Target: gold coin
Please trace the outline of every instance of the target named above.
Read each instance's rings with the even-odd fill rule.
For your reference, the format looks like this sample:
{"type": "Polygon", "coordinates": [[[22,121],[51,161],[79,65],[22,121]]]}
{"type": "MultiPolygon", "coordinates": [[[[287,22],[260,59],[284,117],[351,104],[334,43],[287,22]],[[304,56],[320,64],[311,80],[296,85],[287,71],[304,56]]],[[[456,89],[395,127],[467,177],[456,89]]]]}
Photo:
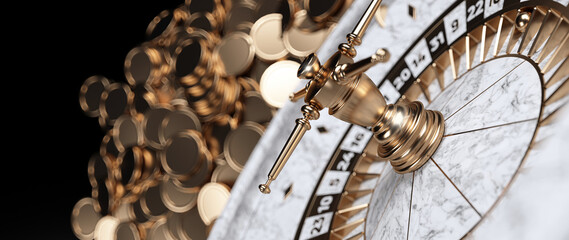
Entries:
{"type": "Polygon", "coordinates": [[[157,183],[152,184],[154,185],[148,187],[141,197],[140,205],[143,211],[147,217],[151,220],[160,219],[163,215],[167,213],[169,209],[166,206],[162,200],[160,192],[160,185],[157,183]]]}
{"type": "Polygon", "coordinates": [[[112,209],[112,204],[114,200],[113,195],[116,195],[113,182],[107,178],[103,182],[98,184],[97,187],[93,188],[91,192],[91,198],[95,199],[95,203],[99,212],[103,215],[107,215],[112,209]]]}
{"type": "Polygon", "coordinates": [[[212,116],[216,113],[216,109],[214,109],[212,105],[211,105],[207,100],[203,99],[192,103],[192,106],[195,110],[198,115],[198,116],[202,122],[210,122],[207,120],[211,120],[211,116],[212,116]]]}
{"type": "Polygon", "coordinates": [[[201,124],[197,115],[188,107],[179,107],[179,108],[169,113],[163,120],[162,124],[161,131],[159,131],[159,138],[160,142],[165,143],[169,138],[173,136],[177,133],[186,130],[195,130],[201,133],[201,124]]]}
{"type": "Polygon", "coordinates": [[[140,179],[142,172],[143,159],[142,158],[142,152],[138,146],[132,146],[134,147],[129,147],[120,153],[117,159],[119,171],[117,171],[119,175],[118,178],[123,186],[128,190],[132,189],[134,186],[140,179]]]}
{"type": "Polygon", "coordinates": [[[112,215],[113,216],[117,218],[121,222],[128,222],[135,221],[135,216],[133,208],[133,202],[129,200],[123,199],[121,199],[120,202],[115,210],[112,215]]]}
{"type": "Polygon", "coordinates": [[[279,61],[272,64],[267,68],[261,77],[260,84],[260,90],[263,97],[268,104],[276,108],[281,108],[289,99],[289,95],[294,92],[296,88],[299,88],[300,79],[297,76],[297,72],[300,64],[294,61],[288,60],[282,60],[284,61],[279,61]]]}
{"type": "Polygon", "coordinates": [[[210,13],[214,16],[217,21],[221,21],[225,18],[226,12],[221,0],[197,0],[189,1],[191,0],[186,0],[185,3],[191,15],[201,12],[206,12],[210,13]]]}
{"type": "Polygon", "coordinates": [[[192,86],[186,86],[185,89],[185,95],[189,102],[195,102],[207,96],[218,83],[220,81],[218,76],[219,75],[215,74],[211,76],[206,76],[200,77],[200,78],[196,84],[192,86]]]}
{"type": "Polygon", "coordinates": [[[142,124],[142,130],[144,134],[144,143],[149,146],[155,149],[161,149],[162,145],[159,138],[159,131],[161,131],[162,123],[163,119],[171,112],[174,110],[170,106],[166,105],[157,105],[152,108],[148,110],[144,113],[142,124]]]}
{"type": "Polygon", "coordinates": [[[238,76],[237,80],[241,87],[243,93],[244,92],[254,91],[258,92],[260,91],[260,87],[258,82],[253,79],[249,77],[243,76],[239,77],[238,76]]]}
{"type": "Polygon", "coordinates": [[[227,120],[232,129],[237,128],[238,125],[243,121],[243,117],[244,109],[243,104],[241,99],[239,99],[234,103],[233,108],[233,112],[230,114],[232,115],[227,115],[229,118],[227,120]]]}
{"type": "Polygon", "coordinates": [[[100,184],[104,184],[105,179],[108,177],[108,164],[105,160],[100,154],[96,153],[90,157],[90,158],[88,162],[88,173],[89,181],[92,187],[95,188],[100,184]]]}
{"type": "Polygon", "coordinates": [[[181,230],[181,224],[182,216],[186,212],[182,213],[171,212],[167,214],[166,219],[166,223],[168,232],[169,232],[174,239],[185,240],[185,238],[182,238],[179,233],[181,230]]]}
{"type": "Polygon", "coordinates": [[[224,150],[223,152],[226,160],[231,168],[240,173],[248,160],[251,153],[264,132],[264,128],[260,124],[253,122],[245,122],[234,130],[229,133],[224,143],[224,150]]]}
{"type": "MultiPolygon", "coordinates": [[[[118,155],[120,151],[117,148],[115,142],[114,144],[113,131],[111,128],[103,137],[99,150],[99,154],[104,158],[109,158],[104,160],[110,164],[114,161],[118,155]]],[[[110,165],[108,166],[111,167],[110,165]]]]}
{"type": "Polygon", "coordinates": [[[240,1],[235,4],[229,11],[223,27],[223,31],[226,35],[235,31],[239,31],[241,24],[245,24],[249,23],[252,24],[255,20],[255,6],[244,1],[240,1]]]}
{"type": "Polygon", "coordinates": [[[158,100],[154,91],[149,85],[145,84],[139,84],[131,88],[134,95],[130,106],[129,107],[129,111],[130,115],[138,117],[139,114],[143,114],[154,105],[158,104],[158,100]]]}
{"type": "Polygon", "coordinates": [[[190,38],[184,40],[178,45],[172,58],[172,62],[174,74],[178,82],[183,86],[192,86],[198,83],[200,79],[210,71],[210,54],[206,46],[206,41],[199,39],[190,38]]]}
{"type": "Polygon", "coordinates": [[[142,199],[139,198],[133,202],[131,207],[132,209],[132,213],[134,216],[134,220],[138,223],[145,223],[149,221],[149,216],[147,216],[142,207],[141,203],[142,199]]]}
{"type": "Polygon", "coordinates": [[[181,26],[186,24],[191,14],[190,13],[187,5],[183,4],[181,4],[173,10],[173,20],[175,23],[175,27],[181,26]]]}
{"type": "Polygon", "coordinates": [[[212,14],[208,12],[197,12],[193,14],[192,14],[188,21],[187,25],[193,28],[202,29],[209,32],[218,32],[219,30],[219,26],[216,20],[212,14]]]}
{"type": "Polygon", "coordinates": [[[127,114],[123,114],[116,120],[114,124],[112,133],[114,142],[118,150],[122,152],[123,151],[130,147],[142,144],[143,140],[141,124],[136,118],[132,116],[127,114]]]}
{"type": "Polygon", "coordinates": [[[235,129],[235,126],[232,126],[229,122],[221,123],[212,122],[208,122],[204,127],[203,133],[209,150],[213,156],[217,156],[222,153],[223,149],[223,145],[225,141],[227,136],[231,130],[235,129]]]}
{"type": "Polygon", "coordinates": [[[192,39],[199,41],[203,40],[208,50],[210,50],[214,48],[220,42],[220,38],[218,34],[213,34],[202,29],[197,29],[189,27],[187,27],[187,31],[190,31],[188,35],[192,39]]]}
{"type": "Polygon", "coordinates": [[[266,61],[275,61],[281,59],[289,53],[284,46],[281,35],[282,35],[282,15],[277,13],[271,13],[273,14],[268,14],[258,19],[253,25],[250,32],[250,36],[252,37],[256,56],[266,61]]]}
{"type": "Polygon", "coordinates": [[[174,240],[172,235],[171,234],[168,229],[167,220],[166,218],[161,218],[154,222],[148,232],[147,239],[152,240],[174,240]]]}
{"type": "MultiPolygon", "coordinates": [[[[303,18],[299,18],[295,19],[294,23],[294,27],[302,31],[310,33],[312,32],[316,32],[317,31],[325,28],[326,27],[321,25],[315,22],[310,18],[309,17],[305,17],[303,18]]],[[[301,10],[296,13],[299,14],[306,13],[306,10],[301,10]]]]}
{"type": "Polygon", "coordinates": [[[267,123],[271,121],[275,113],[274,107],[269,106],[260,93],[255,91],[249,91],[244,94],[244,101],[243,99],[244,106],[243,117],[243,121],[249,121],[256,122],[262,124],[267,123]]]}
{"type": "Polygon", "coordinates": [[[198,191],[190,189],[185,189],[178,186],[174,183],[172,178],[168,176],[165,176],[161,183],[160,189],[162,200],[168,209],[173,212],[178,213],[186,212],[195,206],[197,202],[198,191]]]}
{"type": "Polygon", "coordinates": [[[251,67],[251,68],[247,74],[247,76],[248,76],[257,82],[257,84],[260,83],[261,78],[264,72],[271,64],[272,63],[266,62],[264,61],[259,58],[255,58],[251,67]]]}
{"type": "Polygon", "coordinates": [[[109,85],[101,95],[99,107],[99,114],[100,112],[99,122],[101,126],[108,127],[113,126],[114,122],[127,111],[128,107],[132,103],[133,93],[128,85],[116,82],[109,85]]]}
{"type": "Polygon", "coordinates": [[[98,220],[98,221],[95,227],[94,236],[94,240],[103,240],[114,239],[115,237],[115,233],[117,228],[120,223],[118,219],[115,217],[108,215],[107,215],[98,220]]]}
{"type": "Polygon", "coordinates": [[[190,29],[186,26],[177,26],[170,31],[163,34],[159,38],[155,40],[156,44],[157,45],[164,49],[163,53],[167,62],[168,60],[171,65],[177,48],[182,42],[190,38],[190,29]]]}
{"type": "Polygon", "coordinates": [[[229,186],[233,185],[237,179],[240,173],[236,171],[226,164],[218,164],[214,170],[213,171],[211,179],[211,182],[216,182],[223,183],[229,186]]]}
{"type": "Polygon", "coordinates": [[[341,8],[346,0],[305,0],[304,3],[304,9],[306,9],[309,16],[311,18],[316,22],[321,23],[326,21],[333,17],[333,15],[337,13],[341,8]]]}
{"type": "Polygon", "coordinates": [[[188,177],[184,178],[177,178],[173,179],[173,183],[179,187],[189,190],[197,190],[209,179],[212,167],[212,159],[211,155],[207,149],[202,149],[202,152],[205,158],[200,166],[198,171],[194,174],[188,177]]]}
{"type": "Polygon", "coordinates": [[[127,53],[124,64],[124,70],[126,79],[131,86],[148,83],[151,84],[157,81],[162,77],[165,76],[164,67],[167,66],[165,58],[162,52],[155,48],[145,45],[141,45],[132,49],[127,53]]]}
{"type": "Polygon", "coordinates": [[[74,206],[72,211],[71,220],[72,229],[75,235],[80,239],[93,239],[95,230],[97,223],[102,217],[95,199],[87,197],[79,200],[74,206]]]}
{"type": "Polygon", "coordinates": [[[239,99],[240,95],[241,87],[237,81],[234,77],[230,77],[227,82],[227,84],[221,96],[222,97],[221,112],[225,114],[227,114],[232,113],[235,109],[235,105],[236,103],[239,99]]]}
{"type": "Polygon", "coordinates": [[[147,27],[145,34],[147,39],[151,40],[156,38],[163,34],[167,33],[173,29],[176,25],[176,21],[174,17],[174,12],[169,10],[162,10],[158,15],[153,18],[147,27]]]}
{"type": "Polygon", "coordinates": [[[160,159],[162,167],[167,174],[176,178],[182,178],[189,177],[197,173],[201,167],[204,161],[203,150],[206,149],[205,143],[200,132],[192,129],[180,132],[169,138],[160,154],[160,159]]]}
{"type": "Polygon", "coordinates": [[[80,89],[79,100],[81,108],[87,116],[92,117],[98,117],[100,113],[99,110],[99,106],[102,93],[107,89],[110,84],[109,80],[105,76],[96,75],[90,77],[85,80],[80,89]]]}
{"type": "Polygon", "coordinates": [[[229,75],[230,76],[240,75],[246,72],[251,65],[255,55],[255,49],[253,46],[253,39],[248,34],[241,32],[234,32],[223,37],[219,45],[216,46],[214,50],[214,56],[220,60],[220,64],[222,64],[222,72],[225,76],[229,75]]]}
{"type": "Polygon", "coordinates": [[[181,214],[180,221],[180,227],[176,229],[178,232],[178,236],[183,240],[203,240],[207,239],[206,226],[200,217],[199,213],[197,208],[193,208],[188,211],[181,214]]]}
{"type": "Polygon", "coordinates": [[[134,222],[122,222],[116,227],[114,237],[114,239],[119,240],[139,240],[141,239],[141,235],[139,231],[139,230],[134,222]]]}
{"type": "Polygon", "coordinates": [[[277,13],[283,17],[281,26],[283,31],[289,28],[294,17],[295,7],[293,1],[285,0],[256,0],[256,6],[255,11],[257,19],[268,14],[277,13]]]}
{"type": "Polygon", "coordinates": [[[211,182],[204,185],[200,190],[198,195],[198,199],[197,206],[200,217],[205,224],[205,225],[209,225],[220,215],[226,204],[230,196],[230,190],[228,186],[222,183],[215,183],[211,182]]]}
{"type": "Polygon", "coordinates": [[[244,22],[239,24],[238,24],[235,29],[237,31],[243,32],[247,34],[250,34],[251,29],[253,25],[253,23],[251,22],[244,22]]]}
{"type": "Polygon", "coordinates": [[[143,161],[141,174],[140,181],[139,183],[143,183],[152,179],[157,176],[160,172],[160,165],[158,161],[157,162],[156,152],[153,150],[146,148],[140,148],[141,152],[142,159],[143,161]]]}
{"type": "Polygon", "coordinates": [[[173,100],[176,94],[181,91],[182,88],[177,85],[173,80],[170,80],[170,76],[166,76],[168,77],[163,77],[158,81],[157,81],[150,86],[154,89],[154,94],[156,97],[158,103],[160,104],[164,104],[169,105],[171,100],[173,100]]]}
{"type": "MultiPolygon", "coordinates": [[[[298,58],[303,58],[307,56],[311,53],[316,52],[321,45],[327,37],[329,33],[329,29],[323,29],[317,30],[313,32],[307,32],[295,26],[294,26],[289,29],[283,33],[283,42],[286,49],[294,56],[298,58]]],[[[303,22],[307,16],[306,12],[307,11],[303,10],[296,13],[296,22],[303,22]]]]}

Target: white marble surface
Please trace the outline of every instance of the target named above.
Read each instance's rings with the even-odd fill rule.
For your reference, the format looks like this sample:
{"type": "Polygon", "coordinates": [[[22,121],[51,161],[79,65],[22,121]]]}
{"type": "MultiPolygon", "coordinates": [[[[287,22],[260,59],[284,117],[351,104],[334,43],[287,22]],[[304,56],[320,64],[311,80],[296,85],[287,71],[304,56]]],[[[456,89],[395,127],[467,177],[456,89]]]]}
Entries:
{"type": "Polygon", "coordinates": [[[433,158],[446,173],[457,187],[480,213],[484,214],[494,203],[504,188],[510,181],[521,161],[533,136],[539,114],[541,100],[540,81],[539,76],[530,63],[519,58],[507,57],[493,60],[480,65],[460,78],[435,101],[429,107],[435,109],[440,109],[445,117],[445,137],[433,158]]]}
{"type": "Polygon", "coordinates": [[[386,208],[386,207],[392,196],[397,183],[401,181],[402,176],[394,172],[391,166],[392,165],[388,165],[384,171],[383,174],[374,190],[371,198],[372,200],[369,205],[366,219],[365,228],[365,236],[372,236],[374,232],[379,224],[382,215],[386,208]]]}
{"type": "Polygon", "coordinates": [[[480,217],[443,174],[432,161],[428,161],[423,167],[415,172],[413,187],[412,200],[409,227],[409,235],[408,239],[458,239],[463,236],[479,221],[480,217]]]}
{"type": "Polygon", "coordinates": [[[388,203],[380,219],[379,223],[375,226],[369,226],[375,228],[371,236],[366,234],[366,239],[407,239],[407,232],[409,220],[410,203],[412,186],[413,173],[402,175],[394,190],[391,199],[388,203]]]}
{"type": "Polygon", "coordinates": [[[440,95],[436,97],[433,102],[426,108],[440,111],[446,119],[482,92],[506,76],[509,70],[515,69],[525,61],[524,59],[513,57],[509,57],[505,58],[501,58],[491,61],[493,64],[483,64],[477,67],[477,70],[468,72],[448,86],[440,95]],[[506,69],[506,71],[501,70],[506,69]]]}
{"type": "Polygon", "coordinates": [[[532,149],[528,155],[519,173],[508,190],[496,206],[467,237],[467,239],[502,239],[506,240],[513,239],[519,240],[532,239],[543,239],[556,240],[569,239],[569,229],[566,225],[569,214],[569,208],[567,204],[569,200],[569,178],[566,174],[569,170],[569,163],[566,151],[569,140],[569,110],[566,106],[559,116],[558,121],[541,129],[536,137],[545,140],[532,149]]]}
{"type": "MultiPolygon", "coordinates": [[[[523,60],[520,66],[517,60],[513,61],[506,58],[499,58],[486,63],[472,70],[462,78],[457,79],[457,81],[469,81],[471,85],[478,85],[474,82],[478,80],[479,76],[490,76],[485,78],[491,80],[495,80],[494,76],[501,76],[497,82],[486,89],[480,89],[474,93],[469,90],[465,95],[457,91],[455,95],[461,99],[468,100],[467,103],[456,110],[452,111],[451,115],[442,115],[446,118],[445,135],[453,134],[466,131],[496,126],[513,122],[535,119],[539,116],[541,101],[541,88],[540,77],[536,69],[528,62],[523,60]]],[[[464,87],[458,90],[463,91],[464,87]]],[[[448,101],[455,101],[453,98],[448,101]]]]}
{"type": "Polygon", "coordinates": [[[569,4],[569,0],[553,0],[565,6],[567,6],[569,4]]]}
{"type": "Polygon", "coordinates": [[[432,157],[457,187],[479,212],[483,214],[493,205],[505,187],[511,180],[528,148],[537,124],[537,120],[533,120],[504,126],[445,137],[436,153],[432,157]]]}

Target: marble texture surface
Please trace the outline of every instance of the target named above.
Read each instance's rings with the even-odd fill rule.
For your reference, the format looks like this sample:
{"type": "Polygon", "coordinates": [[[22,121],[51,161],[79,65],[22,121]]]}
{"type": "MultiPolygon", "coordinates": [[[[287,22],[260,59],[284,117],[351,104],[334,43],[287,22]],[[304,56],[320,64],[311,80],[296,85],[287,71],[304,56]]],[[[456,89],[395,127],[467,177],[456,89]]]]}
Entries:
{"type": "Polygon", "coordinates": [[[509,70],[514,69],[514,70],[526,60],[514,57],[495,59],[492,64],[483,64],[476,68],[476,71],[470,71],[452,83],[438,96],[434,100],[427,108],[440,111],[446,119],[478,95],[504,77],[509,72],[497,71],[496,68],[505,68],[509,70]],[[507,68],[503,66],[508,66],[507,68]]]}
{"type": "MultiPolygon", "coordinates": [[[[503,76],[493,85],[486,89],[480,89],[483,91],[470,92],[463,94],[464,88],[459,89],[454,96],[463,99],[468,100],[467,104],[462,106],[449,115],[442,115],[446,118],[445,135],[453,134],[466,131],[490,127],[520,121],[537,118],[539,114],[541,102],[541,88],[540,77],[537,71],[529,62],[525,61],[520,64],[516,61],[511,61],[506,58],[499,58],[486,63],[472,70],[463,78],[456,79],[459,81],[466,81],[473,82],[469,85],[476,85],[475,81],[479,81],[477,76],[491,76],[486,78],[495,79],[494,76],[503,76]]],[[[449,99],[449,101],[454,101],[454,99],[449,99]]]]}
{"type": "Polygon", "coordinates": [[[569,5],[569,0],[553,0],[565,6],[569,5]]]}
{"type": "Polygon", "coordinates": [[[391,199],[388,203],[380,219],[379,223],[375,226],[369,226],[375,228],[371,236],[366,235],[366,239],[407,239],[407,232],[409,221],[410,202],[411,196],[413,173],[402,175],[394,190],[391,199]]]}
{"type": "Polygon", "coordinates": [[[401,180],[401,175],[395,173],[389,164],[384,171],[383,174],[373,192],[370,203],[369,203],[365,226],[365,236],[372,236],[380,221],[382,215],[385,210],[387,205],[391,198],[394,190],[396,186],[401,180]]]}
{"type": "Polygon", "coordinates": [[[415,172],[413,187],[412,200],[409,224],[409,234],[408,239],[458,239],[463,236],[479,221],[480,217],[476,212],[460,194],[451,183],[432,161],[428,161],[423,167],[415,172]]]}
{"type": "Polygon", "coordinates": [[[565,106],[560,113],[558,120],[550,125],[544,126],[538,132],[536,138],[544,141],[535,146],[528,155],[520,171],[511,185],[502,198],[493,209],[465,239],[514,239],[518,240],[533,239],[551,239],[556,240],[569,239],[569,230],[566,226],[569,210],[567,206],[569,199],[569,179],[567,175],[569,167],[566,151],[569,140],[569,109],[565,106]]]}
{"type": "Polygon", "coordinates": [[[484,214],[495,202],[506,185],[509,183],[521,162],[535,131],[537,120],[523,122],[495,128],[487,129],[445,137],[432,158],[448,176],[456,186],[480,213],[484,214]]]}
{"type": "Polygon", "coordinates": [[[484,214],[494,203],[504,188],[510,181],[521,161],[533,136],[539,114],[541,102],[541,96],[539,76],[537,72],[527,69],[534,69],[530,63],[518,58],[509,57],[496,59],[483,64],[468,72],[440,95],[428,108],[440,110],[445,118],[445,137],[433,158],[480,214],[484,214]]]}

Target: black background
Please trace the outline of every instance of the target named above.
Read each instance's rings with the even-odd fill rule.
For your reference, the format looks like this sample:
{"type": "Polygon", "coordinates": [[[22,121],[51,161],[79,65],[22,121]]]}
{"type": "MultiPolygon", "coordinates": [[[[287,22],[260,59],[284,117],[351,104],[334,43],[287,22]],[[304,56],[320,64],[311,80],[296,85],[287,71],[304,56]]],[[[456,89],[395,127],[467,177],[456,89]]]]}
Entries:
{"type": "Polygon", "coordinates": [[[23,2],[18,6],[3,6],[3,40],[1,56],[4,60],[2,71],[3,126],[8,135],[3,134],[2,167],[2,206],[6,209],[2,215],[7,224],[2,227],[8,231],[1,234],[9,239],[77,239],[71,229],[70,218],[73,205],[82,198],[91,196],[91,189],[87,173],[87,166],[90,156],[97,152],[105,132],[100,127],[96,118],[90,118],[84,114],[79,105],[79,91],[82,83],[91,75],[102,75],[114,81],[126,83],[123,69],[125,56],[132,48],[145,41],[144,33],[151,20],[163,10],[178,7],[184,0],[149,1],[131,0],[112,1],[108,0],[97,1],[23,2]]]}

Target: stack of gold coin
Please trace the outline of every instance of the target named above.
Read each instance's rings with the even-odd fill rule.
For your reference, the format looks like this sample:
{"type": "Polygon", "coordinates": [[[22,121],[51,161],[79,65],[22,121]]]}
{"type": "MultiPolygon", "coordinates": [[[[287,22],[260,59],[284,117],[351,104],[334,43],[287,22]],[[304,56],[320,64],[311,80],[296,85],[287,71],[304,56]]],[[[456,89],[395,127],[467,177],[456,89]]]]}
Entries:
{"type": "Polygon", "coordinates": [[[144,40],[127,53],[124,63],[124,81],[114,81],[98,74],[86,79],[80,90],[79,100],[81,108],[87,116],[98,118],[100,126],[106,133],[101,142],[100,150],[89,159],[88,170],[92,191],[92,195],[78,201],[72,213],[72,229],[79,239],[205,239],[229,198],[232,187],[275,113],[288,99],[299,83],[296,73],[301,60],[310,53],[316,51],[333,27],[335,22],[351,3],[351,0],[187,0],[175,8],[161,11],[148,25],[144,40]]]}

